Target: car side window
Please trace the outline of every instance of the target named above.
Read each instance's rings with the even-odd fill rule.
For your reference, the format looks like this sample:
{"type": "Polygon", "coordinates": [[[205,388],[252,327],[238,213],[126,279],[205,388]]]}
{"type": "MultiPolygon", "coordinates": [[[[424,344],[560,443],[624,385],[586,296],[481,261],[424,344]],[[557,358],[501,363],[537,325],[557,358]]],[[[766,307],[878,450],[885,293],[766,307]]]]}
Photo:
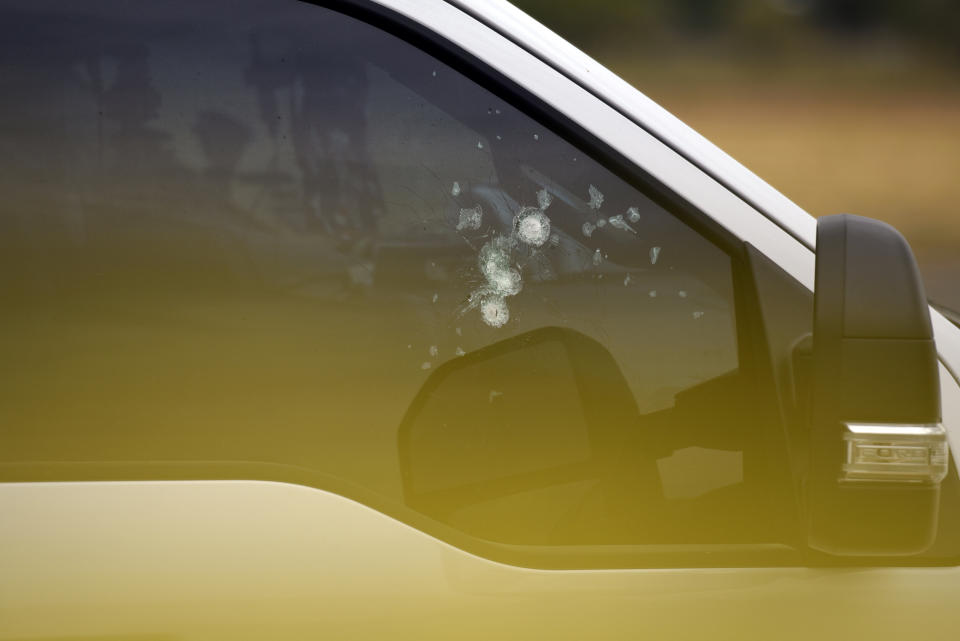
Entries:
{"type": "Polygon", "coordinates": [[[744,300],[738,252],[644,183],[599,160],[597,152],[525,103],[394,34],[343,13],[301,2],[35,3],[5,0],[0,11],[0,192],[0,295],[4,301],[0,340],[11,366],[0,372],[0,421],[10,429],[1,462],[233,462],[313,472],[363,487],[390,504],[477,540],[529,546],[749,543],[782,542],[789,496],[774,493],[784,454],[759,376],[744,300]]]}

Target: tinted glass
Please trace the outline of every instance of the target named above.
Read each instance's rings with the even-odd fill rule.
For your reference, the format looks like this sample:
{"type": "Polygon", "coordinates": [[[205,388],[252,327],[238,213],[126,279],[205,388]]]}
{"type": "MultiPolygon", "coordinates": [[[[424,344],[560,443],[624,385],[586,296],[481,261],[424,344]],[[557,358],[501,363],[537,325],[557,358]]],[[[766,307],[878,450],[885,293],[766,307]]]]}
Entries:
{"type": "MultiPolygon", "coordinates": [[[[83,463],[93,476],[123,475],[104,463],[144,463],[143,476],[169,462],[230,462],[250,467],[237,476],[257,476],[260,464],[337,478],[370,490],[400,509],[405,504],[397,446],[400,421],[429,375],[445,362],[540,327],[573,329],[610,351],[646,429],[677,436],[659,452],[634,452],[655,470],[657,505],[633,501],[631,512],[674,525],[660,531],[580,532],[546,538],[512,523],[497,504],[464,506],[477,514],[431,515],[476,536],[529,543],[767,540],[772,534],[752,488],[762,485],[762,426],[754,416],[738,347],[731,257],[649,197],[512,104],[412,45],[360,20],[305,3],[243,2],[3,2],[0,18],[0,314],[2,459],[10,471],[48,463],[83,463]],[[492,534],[470,523],[509,521],[492,534]]],[[[569,395],[576,368],[560,358],[552,391],[529,396],[510,413],[518,449],[485,468],[450,465],[451,473],[477,478],[588,460],[591,446],[574,419],[559,433],[544,417],[580,411],[569,395]]],[[[548,489],[559,513],[588,503],[597,478],[589,476],[548,489]]],[[[500,385],[484,391],[483,402],[511,401],[507,374],[500,385]]],[[[624,457],[640,447],[630,424],[622,432],[624,457]]],[[[503,496],[540,505],[520,488],[503,496]]],[[[548,350],[529,358],[559,358],[548,350]]]]}

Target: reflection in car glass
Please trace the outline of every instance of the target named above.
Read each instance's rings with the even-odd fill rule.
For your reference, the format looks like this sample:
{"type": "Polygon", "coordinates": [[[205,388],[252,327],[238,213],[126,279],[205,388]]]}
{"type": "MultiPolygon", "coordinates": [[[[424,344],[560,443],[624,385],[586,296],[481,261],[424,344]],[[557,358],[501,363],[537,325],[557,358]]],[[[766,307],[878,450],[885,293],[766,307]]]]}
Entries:
{"type": "MultiPolygon", "coordinates": [[[[406,508],[397,427],[429,377],[445,364],[541,328],[563,328],[590,340],[611,355],[630,402],[608,446],[621,452],[615,470],[643,469],[637,478],[655,479],[656,492],[597,492],[619,482],[589,439],[567,442],[569,460],[602,462],[585,475],[540,487],[506,487],[496,500],[481,497],[450,523],[470,535],[507,543],[543,544],[769,540],[777,535],[760,487],[767,474],[761,418],[749,402],[750,381],[737,335],[731,256],[635,187],[511,103],[398,37],[334,11],[292,1],[230,3],[228,22],[219,3],[41,3],[5,0],[0,7],[0,188],[0,244],[3,351],[12,367],[4,368],[0,422],[8,426],[1,461],[63,463],[232,461],[312,471],[359,485],[406,508]],[[511,516],[547,502],[567,518],[545,529],[513,527],[511,516]],[[602,512],[647,525],[609,530],[569,515],[602,512]],[[470,530],[481,522],[507,524],[488,531],[470,530]]],[[[490,466],[525,456],[522,467],[536,470],[554,450],[530,445],[555,441],[557,408],[590,413],[594,400],[569,396],[571,382],[593,374],[583,369],[554,370],[557,384],[517,399],[519,364],[488,371],[491,383],[469,398],[485,411],[500,402],[513,406],[510,437],[491,451],[490,466]]],[[[448,469],[483,476],[482,459],[468,468],[447,460],[448,469]]],[[[481,410],[463,403],[451,410],[451,421],[481,410]]],[[[504,439],[501,423],[487,436],[504,439]]]]}

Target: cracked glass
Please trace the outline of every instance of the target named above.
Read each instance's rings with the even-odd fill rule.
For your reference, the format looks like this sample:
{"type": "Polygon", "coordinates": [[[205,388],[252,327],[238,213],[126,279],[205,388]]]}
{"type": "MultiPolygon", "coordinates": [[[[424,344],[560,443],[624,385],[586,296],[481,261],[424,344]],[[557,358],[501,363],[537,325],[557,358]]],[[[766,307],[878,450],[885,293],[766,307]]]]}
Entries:
{"type": "MultiPolygon", "coordinates": [[[[402,510],[406,506],[397,451],[397,427],[425,382],[446,363],[542,327],[572,330],[604,347],[619,368],[640,422],[624,428],[623,450],[636,427],[679,436],[659,451],[636,454],[651,465],[660,488],[656,501],[594,506],[596,474],[462,505],[458,514],[426,513],[471,535],[499,542],[535,544],[768,541],[777,522],[762,491],[762,434],[741,369],[732,257],[639,189],[513,103],[403,39],[349,16],[308,3],[244,2],[3,2],[0,6],[0,221],[2,386],[3,464],[43,461],[69,480],[73,463],[90,463],[93,477],[113,475],[101,462],[125,463],[149,477],[145,463],[214,461],[301,471],[354,484],[402,510]],[[606,522],[604,509],[666,524],[653,530],[606,522]]],[[[524,470],[553,465],[537,458],[555,450],[564,462],[589,459],[591,445],[573,419],[560,431],[556,418],[583,411],[568,385],[586,373],[560,358],[555,384],[517,400],[507,376],[480,391],[483,409],[502,403],[531,420],[515,424],[493,457],[524,470]],[[562,449],[532,446],[560,438],[562,449]]],[[[547,349],[531,352],[523,363],[551,364],[558,355],[547,349]]],[[[483,460],[469,472],[483,477],[483,460]]]]}

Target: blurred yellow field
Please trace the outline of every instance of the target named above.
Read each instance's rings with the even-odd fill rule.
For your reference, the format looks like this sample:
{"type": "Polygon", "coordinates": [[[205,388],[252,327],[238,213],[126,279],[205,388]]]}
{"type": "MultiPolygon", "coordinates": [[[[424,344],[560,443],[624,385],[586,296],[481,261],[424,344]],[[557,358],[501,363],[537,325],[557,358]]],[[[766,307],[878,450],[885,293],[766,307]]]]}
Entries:
{"type": "Polygon", "coordinates": [[[607,60],[618,73],[814,215],[854,213],[884,220],[896,226],[912,244],[926,276],[929,296],[955,307],[960,305],[960,86],[955,73],[927,71],[925,77],[911,81],[906,75],[872,77],[868,68],[859,73],[811,75],[798,78],[794,71],[780,77],[757,77],[755,68],[738,70],[726,64],[721,68],[678,71],[607,60]]]}

